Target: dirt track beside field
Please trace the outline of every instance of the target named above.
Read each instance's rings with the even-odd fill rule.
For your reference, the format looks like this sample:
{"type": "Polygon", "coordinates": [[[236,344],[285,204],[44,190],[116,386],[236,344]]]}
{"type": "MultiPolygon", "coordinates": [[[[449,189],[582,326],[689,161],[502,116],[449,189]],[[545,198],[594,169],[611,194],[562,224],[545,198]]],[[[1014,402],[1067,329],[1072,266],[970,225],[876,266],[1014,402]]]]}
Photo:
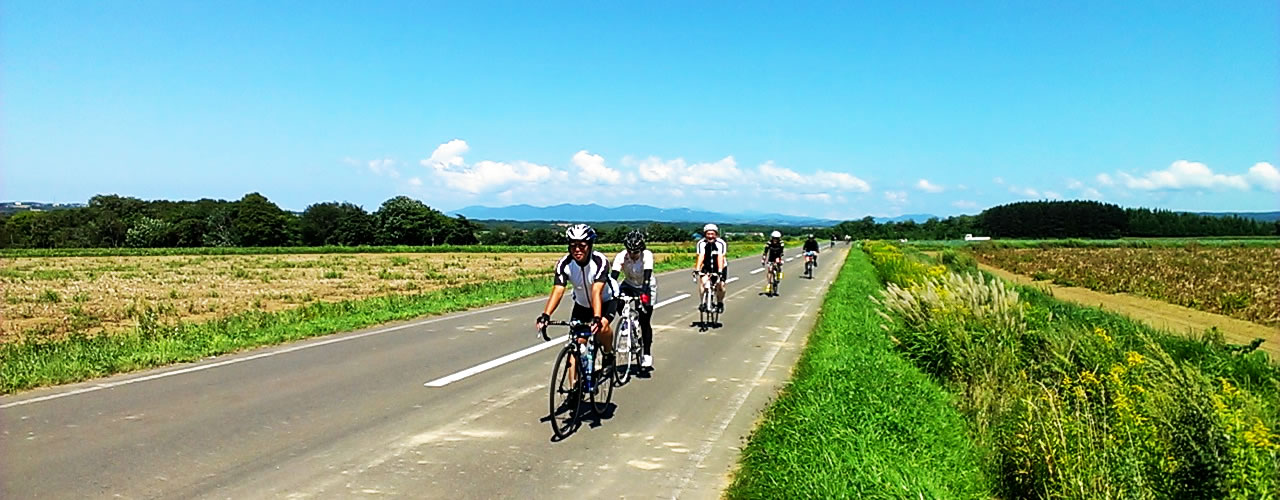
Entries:
{"type": "Polygon", "coordinates": [[[1265,339],[1259,350],[1266,351],[1273,360],[1280,360],[1280,330],[1262,325],[1221,315],[1196,310],[1152,299],[1122,293],[1109,294],[1078,287],[1068,287],[1054,284],[1049,281],[1037,281],[1029,277],[979,263],[979,268],[1011,282],[1047,289],[1057,298],[1086,306],[1097,307],[1125,315],[1154,327],[1183,335],[1197,335],[1213,327],[1222,332],[1227,342],[1234,344],[1247,344],[1258,338],[1265,339]]]}

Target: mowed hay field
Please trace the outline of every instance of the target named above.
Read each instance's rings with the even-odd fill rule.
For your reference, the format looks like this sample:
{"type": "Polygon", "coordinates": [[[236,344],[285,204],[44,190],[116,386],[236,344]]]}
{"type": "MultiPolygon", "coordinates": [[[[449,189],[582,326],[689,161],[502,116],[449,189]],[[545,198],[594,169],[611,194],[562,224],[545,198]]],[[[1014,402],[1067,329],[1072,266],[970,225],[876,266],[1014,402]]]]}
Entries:
{"type": "Polygon", "coordinates": [[[249,311],[279,311],[315,302],[333,302],[396,294],[416,294],[456,286],[530,276],[549,275],[560,253],[402,253],[398,254],[301,254],[261,255],[4,258],[0,271],[4,300],[0,307],[0,343],[24,340],[54,340],[75,332],[93,335],[130,330],[144,317],[165,322],[199,322],[249,311]]]}
{"type": "Polygon", "coordinates": [[[1189,244],[1182,247],[1150,248],[1047,248],[1019,249],[974,247],[974,255],[983,263],[1012,272],[1068,286],[1079,286],[1109,293],[1130,293],[1269,326],[1280,326],[1280,247],[1212,247],[1189,244]]]}

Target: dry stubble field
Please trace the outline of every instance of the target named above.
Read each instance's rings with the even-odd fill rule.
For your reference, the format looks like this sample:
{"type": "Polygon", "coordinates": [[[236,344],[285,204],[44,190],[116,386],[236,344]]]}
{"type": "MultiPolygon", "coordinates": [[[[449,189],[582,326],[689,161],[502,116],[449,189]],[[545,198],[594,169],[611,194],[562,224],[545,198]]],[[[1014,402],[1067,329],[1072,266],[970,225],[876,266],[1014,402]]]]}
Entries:
{"type": "Polygon", "coordinates": [[[24,338],[60,338],[71,332],[98,334],[131,329],[144,314],[169,321],[197,322],[252,310],[274,311],[292,308],[316,301],[331,302],[393,294],[413,294],[464,284],[550,274],[555,261],[561,254],[503,253],[402,254],[307,254],[261,255],[108,257],[4,258],[0,267],[0,282],[5,300],[0,305],[0,342],[12,342],[24,338]]]}
{"type": "Polygon", "coordinates": [[[1015,273],[1070,286],[1078,286],[1109,293],[1126,292],[1269,326],[1280,326],[1280,247],[1217,247],[1189,245],[1184,247],[1150,248],[1090,248],[974,249],[975,256],[983,263],[1015,273]]]}

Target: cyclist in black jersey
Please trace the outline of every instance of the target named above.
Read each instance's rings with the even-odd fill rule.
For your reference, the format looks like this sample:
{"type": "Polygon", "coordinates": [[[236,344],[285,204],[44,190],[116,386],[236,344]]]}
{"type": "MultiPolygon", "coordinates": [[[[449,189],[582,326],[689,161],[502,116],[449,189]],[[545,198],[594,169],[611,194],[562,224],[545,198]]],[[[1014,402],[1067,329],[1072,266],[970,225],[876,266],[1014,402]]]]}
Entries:
{"type": "MultiPolygon", "coordinates": [[[[694,269],[694,273],[720,273],[720,278],[715,287],[716,305],[717,311],[722,313],[724,309],[725,283],[727,279],[727,245],[723,239],[719,238],[718,226],[712,223],[708,223],[703,228],[704,238],[698,241],[696,249],[697,255],[694,269]]],[[[703,283],[699,282],[700,288],[703,283]]]]}
{"type": "Polygon", "coordinates": [[[568,253],[559,260],[556,266],[553,286],[543,313],[535,320],[535,329],[542,331],[559,305],[568,284],[572,284],[574,307],[571,318],[584,322],[589,322],[593,332],[605,350],[605,366],[613,366],[613,341],[610,323],[618,312],[619,302],[616,298],[616,289],[609,275],[609,262],[604,254],[593,249],[596,233],[589,225],[578,224],[567,228],[566,235],[569,241],[568,253]]]}
{"type": "Polygon", "coordinates": [[[814,267],[817,267],[817,260],[820,247],[813,234],[809,234],[807,239],[803,245],[803,252],[806,258],[812,260],[814,267]]]}
{"type": "Polygon", "coordinates": [[[773,272],[781,272],[784,259],[784,244],[781,240],[782,234],[778,231],[773,231],[770,236],[770,240],[765,244],[761,262],[768,270],[768,274],[766,280],[768,293],[776,293],[776,291],[772,290],[773,272]],[[771,264],[777,264],[774,267],[770,267],[771,264]]]}

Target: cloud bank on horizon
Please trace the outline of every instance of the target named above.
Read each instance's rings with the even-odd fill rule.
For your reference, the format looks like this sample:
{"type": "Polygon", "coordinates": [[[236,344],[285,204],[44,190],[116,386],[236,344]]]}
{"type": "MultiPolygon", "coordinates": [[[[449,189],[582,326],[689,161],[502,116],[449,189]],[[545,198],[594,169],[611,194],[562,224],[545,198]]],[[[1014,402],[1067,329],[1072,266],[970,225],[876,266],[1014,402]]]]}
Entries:
{"type": "Polygon", "coordinates": [[[1026,200],[1090,199],[1130,205],[1137,194],[1206,191],[1256,191],[1280,193],[1280,171],[1271,162],[1259,161],[1240,174],[1216,172],[1203,163],[1178,159],[1162,170],[1102,172],[1087,180],[1068,178],[1053,186],[1032,186],[1009,183],[1002,177],[992,178],[990,186],[943,185],[922,177],[914,181],[885,179],[877,186],[860,176],[871,172],[849,172],[820,169],[807,174],[769,160],[752,167],[741,165],[732,154],[713,161],[689,161],[681,157],[672,158],[624,156],[613,161],[584,148],[572,154],[564,165],[545,165],[523,160],[467,160],[471,147],[464,139],[452,139],[437,146],[430,155],[412,164],[386,157],[365,161],[346,158],[343,162],[385,179],[403,193],[418,196],[449,209],[472,205],[498,206],[514,204],[549,205],[564,203],[593,203],[609,206],[638,203],[664,207],[711,208],[733,212],[765,211],[836,218],[861,216],[849,208],[851,200],[876,206],[875,215],[901,215],[912,208],[914,197],[952,197],[944,202],[958,213],[971,213],[991,205],[1026,200]],[[993,198],[1000,201],[983,203],[973,198],[993,198]],[[808,208],[800,214],[795,210],[796,205],[808,208]]]}

